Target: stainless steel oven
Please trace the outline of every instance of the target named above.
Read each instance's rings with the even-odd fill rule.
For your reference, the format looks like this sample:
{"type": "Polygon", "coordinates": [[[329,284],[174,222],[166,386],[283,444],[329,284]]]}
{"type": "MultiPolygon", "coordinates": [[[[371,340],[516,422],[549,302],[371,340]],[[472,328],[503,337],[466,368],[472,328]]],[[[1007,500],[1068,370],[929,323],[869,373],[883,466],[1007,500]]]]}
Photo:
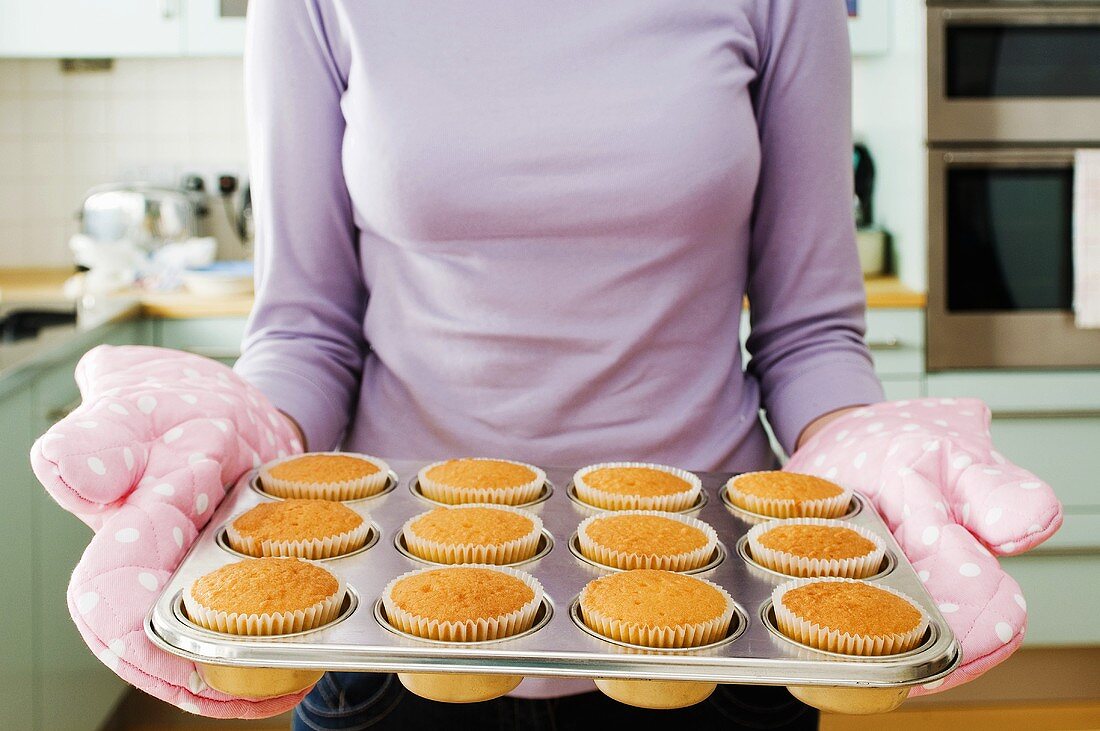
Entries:
{"type": "Polygon", "coordinates": [[[1001,147],[931,147],[928,159],[929,199],[929,288],[927,318],[928,368],[1067,367],[1100,366],[1100,330],[1076,329],[1072,312],[1073,280],[1072,252],[1074,149],[1063,147],[1001,147]]]}
{"type": "Polygon", "coordinates": [[[930,142],[1071,142],[1100,140],[1100,3],[1090,0],[1033,1],[1003,0],[997,2],[929,0],[927,17],[928,89],[928,135],[930,142]]]}

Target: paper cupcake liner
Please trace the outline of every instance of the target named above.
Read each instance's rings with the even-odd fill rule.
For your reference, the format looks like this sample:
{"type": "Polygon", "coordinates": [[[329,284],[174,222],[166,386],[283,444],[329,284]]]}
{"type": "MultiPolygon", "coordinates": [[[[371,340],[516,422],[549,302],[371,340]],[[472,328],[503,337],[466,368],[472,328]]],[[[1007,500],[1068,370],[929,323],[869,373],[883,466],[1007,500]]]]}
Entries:
{"type": "Polygon", "coordinates": [[[684,510],[692,506],[697,500],[702,488],[700,479],[694,474],[685,470],[658,464],[635,462],[610,462],[590,465],[579,470],[573,475],[573,484],[578,498],[591,506],[607,510],[646,510],[672,512],[684,510]],[[584,477],[597,469],[623,467],[648,468],[671,474],[689,483],[690,487],[686,491],[669,495],[643,496],[618,494],[600,490],[586,483],[584,477]]]}
{"type": "Polygon", "coordinates": [[[717,642],[726,636],[735,613],[735,607],[732,597],[720,586],[704,579],[697,579],[719,590],[725,599],[727,606],[721,615],[706,622],[659,626],[648,625],[615,619],[585,605],[588,587],[582,590],[579,601],[582,618],[587,626],[599,634],[610,639],[644,647],[669,649],[697,647],[717,642]]]}
{"type": "Polygon", "coordinates": [[[506,567],[484,564],[462,564],[467,568],[481,568],[505,573],[523,581],[534,593],[533,598],[517,610],[501,616],[458,622],[432,619],[409,612],[397,606],[392,596],[393,587],[403,579],[426,572],[441,570],[437,567],[427,568],[405,573],[390,581],[382,591],[382,601],[388,622],[397,629],[420,638],[448,642],[476,642],[507,638],[523,632],[531,627],[543,598],[543,588],[537,580],[527,573],[506,567]]]}
{"type": "Polygon", "coordinates": [[[812,500],[797,501],[790,499],[766,498],[744,493],[737,489],[736,483],[739,478],[756,473],[746,473],[730,478],[726,484],[727,498],[736,506],[753,513],[771,518],[797,518],[801,517],[836,518],[846,514],[852,499],[852,490],[839,485],[843,492],[833,497],[812,500]]]}
{"type": "Polygon", "coordinates": [[[357,500],[378,494],[385,488],[389,477],[389,465],[382,460],[368,455],[348,452],[314,452],[305,454],[292,455],[266,463],[260,469],[259,477],[261,486],[265,493],[282,498],[319,499],[341,501],[357,500]],[[279,464],[308,455],[334,455],[360,458],[373,464],[380,469],[376,473],[352,480],[322,483],[303,483],[279,479],[271,476],[270,470],[279,464]]]}
{"type": "Polygon", "coordinates": [[[401,530],[408,551],[421,559],[441,564],[477,564],[502,565],[523,561],[535,555],[544,525],[539,517],[527,511],[503,505],[473,503],[454,506],[448,509],[458,510],[478,507],[509,511],[523,516],[532,522],[532,531],[525,536],[497,545],[470,543],[445,543],[427,539],[416,535],[412,528],[414,523],[432,511],[419,514],[406,521],[401,530]]]}
{"type": "Polygon", "coordinates": [[[349,531],[321,538],[294,540],[260,540],[240,534],[234,527],[232,522],[226,526],[226,537],[230,547],[238,552],[255,557],[295,557],[315,560],[335,557],[353,552],[365,544],[370,534],[371,528],[370,522],[364,519],[361,525],[349,531]]]}
{"type": "Polygon", "coordinates": [[[747,542],[753,560],[767,568],[793,577],[827,577],[863,578],[879,573],[885,553],[885,544],[877,534],[860,526],[842,521],[817,518],[796,518],[759,524],[750,529],[747,535],[747,542]],[[759,541],[764,533],[783,525],[807,525],[846,528],[874,543],[875,548],[864,556],[836,559],[809,558],[795,553],[768,548],[759,541]]]}
{"type": "Polygon", "coordinates": [[[524,484],[503,488],[459,487],[436,481],[428,477],[427,473],[433,468],[450,460],[432,463],[422,468],[418,473],[418,481],[421,493],[428,499],[450,505],[467,504],[476,503],[513,506],[533,502],[541,493],[546,481],[545,472],[539,468],[523,462],[493,458],[472,458],[476,461],[489,460],[519,465],[529,469],[535,474],[535,478],[524,484]]]}
{"type": "Polygon", "coordinates": [[[656,516],[673,520],[701,530],[707,536],[707,542],[703,547],[687,552],[676,554],[645,554],[620,550],[599,544],[588,534],[587,529],[593,522],[611,517],[605,514],[591,516],[580,523],[577,529],[578,544],[582,554],[588,558],[605,566],[622,570],[643,569],[660,569],[672,571],[689,571],[706,564],[713,554],[718,542],[717,534],[709,524],[691,517],[671,513],[648,510],[630,510],[616,513],[615,515],[627,515],[656,516]]]}
{"type": "Polygon", "coordinates": [[[329,597],[305,609],[287,612],[255,614],[219,611],[204,607],[192,596],[190,585],[184,590],[182,598],[188,618],[198,626],[226,634],[260,636],[288,634],[316,628],[333,621],[339,613],[346,591],[346,584],[340,576],[326,568],[320,567],[334,576],[339,583],[337,590],[329,597]]]}
{"type": "Polygon", "coordinates": [[[917,627],[907,633],[889,633],[881,635],[866,635],[854,634],[823,626],[800,617],[782,603],[786,592],[810,583],[826,582],[867,583],[859,580],[836,577],[823,577],[811,579],[795,579],[775,588],[772,594],[773,607],[778,628],[786,636],[809,647],[847,655],[870,656],[892,655],[909,651],[918,646],[926,631],[930,620],[927,614],[912,598],[888,586],[875,586],[906,601],[919,611],[921,619],[917,627]]]}

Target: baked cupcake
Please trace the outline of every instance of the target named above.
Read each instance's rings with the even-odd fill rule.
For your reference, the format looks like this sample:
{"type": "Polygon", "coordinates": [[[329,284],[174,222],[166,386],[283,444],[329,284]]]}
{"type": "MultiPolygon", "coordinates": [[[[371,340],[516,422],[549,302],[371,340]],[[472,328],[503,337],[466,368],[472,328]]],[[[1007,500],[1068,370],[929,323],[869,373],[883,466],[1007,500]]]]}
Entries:
{"type": "Polygon", "coordinates": [[[623,511],[614,513],[594,515],[581,522],[577,530],[577,543],[581,553],[590,560],[611,568],[624,570],[639,569],[660,569],[674,571],[690,571],[706,564],[712,558],[718,541],[716,533],[710,525],[691,517],[654,511],[623,511]]]}
{"type": "MultiPolygon", "coordinates": [[[[389,582],[382,592],[382,604],[389,624],[405,633],[421,639],[460,643],[503,639],[524,632],[533,625],[543,598],[543,590],[538,581],[524,572],[502,567],[473,564],[419,570],[404,574],[389,582]]],[[[522,680],[522,676],[430,673],[399,673],[399,680],[412,692],[430,699],[448,702],[473,702],[498,697],[514,689],[522,680]]]]}
{"type": "Polygon", "coordinates": [[[777,627],[786,636],[811,648],[849,655],[878,656],[902,653],[913,649],[919,645],[928,627],[929,617],[911,598],[893,589],[847,578],[827,577],[812,579],[796,579],[773,589],[772,598],[777,627]]]}
{"type": "Polygon", "coordinates": [[[467,564],[471,563],[501,565],[523,562],[536,554],[542,534],[542,520],[532,513],[511,507],[485,504],[471,504],[437,508],[409,519],[401,529],[406,549],[416,557],[439,564],[467,564]]]}
{"type": "Polygon", "coordinates": [[[865,578],[880,572],[885,552],[885,546],[881,538],[871,531],[856,525],[840,521],[816,518],[798,518],[759,524],[748,531],[747,540],[750,555],[755,562],[771,570],[791,576],[804,577],[837,576],[851,578],[865,578]]]}
{"type": "Polygon", "coordinates": [[[483,458],[460,458],[433,463],[421,469],[417,475],[421,493],[428,499],[447,504],[487,503],[491,504],[520,505],[532,502],[540,496],[547,478],[542,470],[532,465],[508,460],[483,458]]]}
{"type": "Polygon", "coordinates": [[[726,484],[727,499],[732,505],[762,516],[777,518],[809,517],[832,518],[841,516],[847,512],[851,501],[852,491],[825,479],[810,475],[781,471],[748,472],[732,477],[726,484]]]}
{"type": "MultiPolygon", "coordinates": [[[[643,569],[612,574],[589,582],[582,591],[578,600],[582,622],[600,636],[641,647],[659,649],[700,647],[718,641],[727,635],[735,613],[735,606],[729,594],[716,584],[691,576],[667,571],[643,569]]],[[[605,694],[624,703],[647,708],[680,708],[702,701],[714,691],[715,682],[598,679],[596,684],[605,694]]]]}
{"type": "Polygon", "coordinates": [[[361,548],[366,542],[370,533],[370,524],[362,516],[341,503],[324,500],[287,499],[283,501],[261,503],[235,518],[226,528],[226,539],[232,549],[253,557],[273,556],[321,559],[343,555],[361,548]]]}
{"type": "Polygon", "coordinates": [[[679,511],[685,510],[695,505],[701,491],[701,482],[697,476],[687,471],[662,465],[630,462],[612,462],[592,465],[578,470],[573,477],[573,484],[578,498],[589,505],[606,510],[636,510],[679,511]]]}
{"type": "Polygon", "coordinates": [[[269,462],[261,467],[259,477],[263,491],[276,497],[333,500],[342,501],[366,498],[380,493],[387,485],[390,467],[383,461],[371,456],[357,454],[328,452],[295,455],[269,462]]]}
{"type": "Polygon", "coordinates": [[[303,559],[266,557],[249,559],[226,565],[195,580],[183,593],[184,608],[191,621],[201,627],[227,634],[261,636],[295,633],[319,627],[333,620],[339,611],[345,594],[345,585],[332,571],[303,559]]]}

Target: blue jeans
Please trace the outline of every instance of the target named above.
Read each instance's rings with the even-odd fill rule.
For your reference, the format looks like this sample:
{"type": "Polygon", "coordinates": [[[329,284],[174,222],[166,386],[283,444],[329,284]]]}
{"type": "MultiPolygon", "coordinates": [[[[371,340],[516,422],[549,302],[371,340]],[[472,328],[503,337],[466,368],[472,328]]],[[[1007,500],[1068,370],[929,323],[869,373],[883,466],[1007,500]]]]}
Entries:
{"type": "Polygon", "coordinates": [[[640,724],[645,729],[654,722],[671,723],[670,730],[701,731],[708,729],[735,731],[739,729],[812,730],[818,727],[818,712],[796,700],[783,687],[720,685],[709,699],[692,707],[671,711],[651,711],[620,704],[597,692],[544,700],[504,698],[473,704],[447,704],[426,700],[406,691],[394,675],[370,673],[327,673],[294,711],[293,731],[356,731],[389,729],[447,731],[458,729],[522,729],[526,731],[570,731],[602,726],[614,728],[621,724],[640,724]]]}

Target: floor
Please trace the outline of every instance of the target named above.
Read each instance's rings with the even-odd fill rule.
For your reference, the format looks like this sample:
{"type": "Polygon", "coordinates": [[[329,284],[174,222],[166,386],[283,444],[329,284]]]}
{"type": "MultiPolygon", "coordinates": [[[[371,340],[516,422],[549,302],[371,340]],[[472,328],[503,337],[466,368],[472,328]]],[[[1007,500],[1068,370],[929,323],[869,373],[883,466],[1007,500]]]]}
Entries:
{"type": "MultiPolygon", "coordinates": [[[[886,715],[860,716],[825,715],[821,724],[822,731],[929,731],[960,728],[969,731],[1063,731],[1100,730],[1100,647],[1055,650],[1031,649],[1019,652],[1007,662],[972,683],[945,693],[909,701],[898,710],[886,715]]],[[[186,714],[136,691],[127,695],[112,720],[102,731],[288,731],[290,723],[288,715],[260,721],[217,721],[186,714]]]]}

